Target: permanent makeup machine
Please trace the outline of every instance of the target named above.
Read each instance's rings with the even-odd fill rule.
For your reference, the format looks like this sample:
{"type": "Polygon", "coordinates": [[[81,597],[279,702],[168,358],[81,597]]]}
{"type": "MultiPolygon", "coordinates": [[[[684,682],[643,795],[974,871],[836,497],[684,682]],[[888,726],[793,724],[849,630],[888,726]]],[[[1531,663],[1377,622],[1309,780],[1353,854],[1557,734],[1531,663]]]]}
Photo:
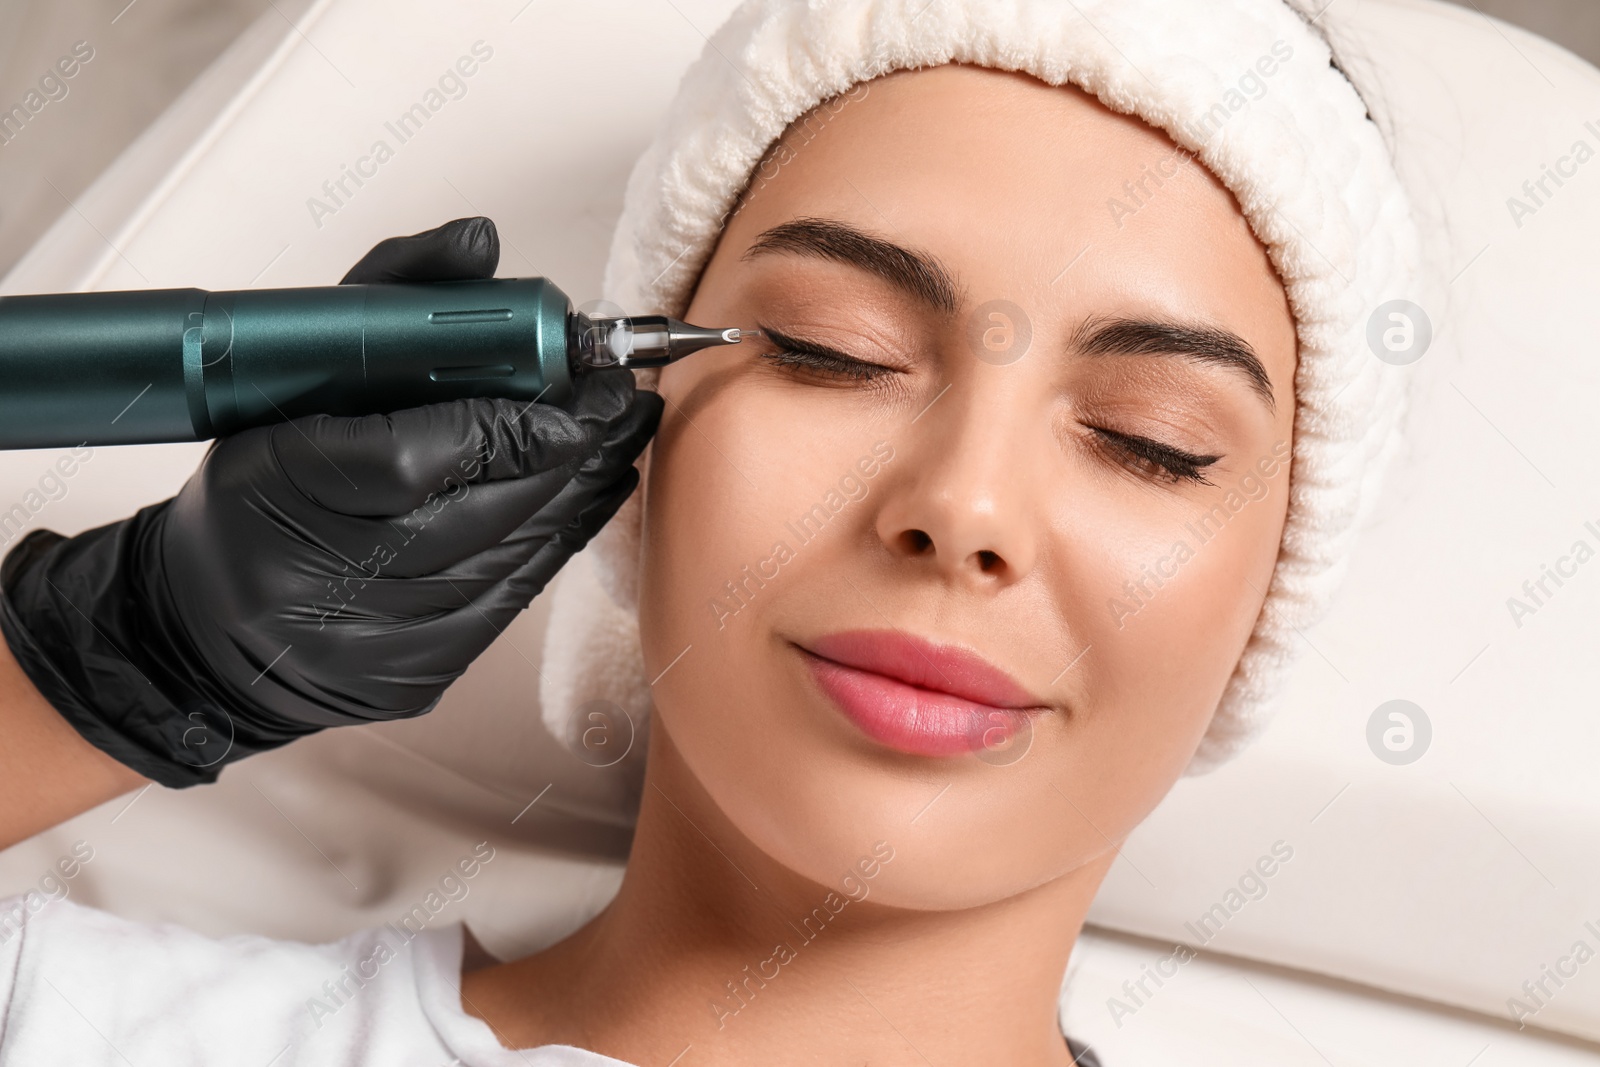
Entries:
{"type": "Polygon", "coordinates": [[[210,292],[182,289],[0,297],[0,449],[197,441],[310,414],[366,415],[475,396],[558,403],[569,397],[574,377],[591,367],[659,367],[707,347],[740,343],[740,329],[702,329],[665,316],[595,316],[574,309],[567,295],[544,277],[210,292]]]}

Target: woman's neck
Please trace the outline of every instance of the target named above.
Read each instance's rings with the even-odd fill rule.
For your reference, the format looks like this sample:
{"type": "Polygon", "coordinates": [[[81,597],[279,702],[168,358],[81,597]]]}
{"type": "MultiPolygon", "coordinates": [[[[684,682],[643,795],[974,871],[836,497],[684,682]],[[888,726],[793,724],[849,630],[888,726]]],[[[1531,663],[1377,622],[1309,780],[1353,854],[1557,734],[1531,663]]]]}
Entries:
{"type": "Polygon", "coordinates": [[[1067,960],[1092,897],[1114,854],[1043,886],[996,904],[950,912],[914,911],[885,906],[800,877],[761,853],[721,814],[659,728],[654,731],[634,843],[622,887],[607,908],[573,935],[535,955],[465,975],[463,1009],[487,1021],[508,1048],[569,1044],[634,1064],[697,1067],[795,1062],[867,1062],[884,1067],[925,1067],[929,1063],[1000,1063],[1038,1067],[1066,1067],[1072,1061],[1057,1026],[1058,995],[1067,960]]]}

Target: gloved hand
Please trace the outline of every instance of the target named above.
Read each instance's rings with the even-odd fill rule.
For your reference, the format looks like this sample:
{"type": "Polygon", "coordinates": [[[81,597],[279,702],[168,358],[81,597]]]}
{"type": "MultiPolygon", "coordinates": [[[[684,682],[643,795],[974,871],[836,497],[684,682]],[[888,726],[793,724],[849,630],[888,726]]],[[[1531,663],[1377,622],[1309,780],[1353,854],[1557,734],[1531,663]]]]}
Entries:
{"type": "MultiPolygon", "coordinates": [[[[213,781],[225,764],[331,726],[413,717],[433,709],[446,689],[616,511],[638,483],[633,463],[657,427],[663,405],[657,394],[635,391],[631,372],[618,369],[586,374],[564,406],[492,399],[462,400],[367,417],[308,416],[217,440],[178,496],[71,539],[41,528],[21,540],[0,566],[0,628],[21,666],[44,695],[87,740],[146,776],[173,788],[213,781]]],[[[500,244],[492,221],[479,217],[378,245],[344,278],[344,284],[493,277],[500,244]]]]}

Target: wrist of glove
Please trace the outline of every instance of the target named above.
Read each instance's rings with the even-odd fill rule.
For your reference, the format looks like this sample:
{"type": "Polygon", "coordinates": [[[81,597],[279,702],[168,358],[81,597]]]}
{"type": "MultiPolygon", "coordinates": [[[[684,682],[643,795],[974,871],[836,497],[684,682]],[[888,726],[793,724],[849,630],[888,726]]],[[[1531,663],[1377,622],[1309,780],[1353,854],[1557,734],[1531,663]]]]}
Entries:
{"type": "MultiPolygon", "coordinates": [[[[21,540],[0,566],[0,627],[22,669],[86,740],[154,781],[176,788],[212,781],[226,764],[331,726],[411,717],[432,710],[448,687],[612,515],[638,484],[634,462],[660,421],[661,398],[634,390],[630,371],[587,373],[563,407],[482,397],[357,418],[311,416],[218,440],[178,496],[71,539],[40,529],[21,540]]],[[[344,279],[347,283],[493,276],[499,245],[489,220],[476,218],[381,244],[344,279]]]]}
{"type": "Polygon", "coordinates": [[[133,517],[69,538],[42,528],[29,533],[0,563],[0,630],[21,667],[44,696],[87,741],[150,779],[174,789],[214,781],[222,764],[281,745],[316,729],[258,715],[211,674],[159,587],[162,522],[171,500],[144,508],[133,517]]]}

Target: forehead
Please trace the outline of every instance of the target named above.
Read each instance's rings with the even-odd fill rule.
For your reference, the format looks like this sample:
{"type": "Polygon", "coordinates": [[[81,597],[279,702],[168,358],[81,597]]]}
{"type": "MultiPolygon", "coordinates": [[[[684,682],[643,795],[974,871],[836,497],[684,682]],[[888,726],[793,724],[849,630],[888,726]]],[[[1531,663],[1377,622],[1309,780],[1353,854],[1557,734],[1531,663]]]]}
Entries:
{"type": "Polygon", "coordinates": [[[718,252],[740,255],[763,230],[801,216],[834,217],[935,256],[959,277],[971,305],[1000,297],[1018,303],[1041,325],[1053,320],[1066,327],[1091,314],[1155,314],[1224,323],[1258,346],[1274,375],[1293,369],[1293,323],[1279,278],[1228,189],[1158,129],[1110,110],[1076,87],[1051,87],[1025,75],[964,65],[894,73],[857,87],[793,123],[753,176],[741,206],[728,223],[718,252]]]}

